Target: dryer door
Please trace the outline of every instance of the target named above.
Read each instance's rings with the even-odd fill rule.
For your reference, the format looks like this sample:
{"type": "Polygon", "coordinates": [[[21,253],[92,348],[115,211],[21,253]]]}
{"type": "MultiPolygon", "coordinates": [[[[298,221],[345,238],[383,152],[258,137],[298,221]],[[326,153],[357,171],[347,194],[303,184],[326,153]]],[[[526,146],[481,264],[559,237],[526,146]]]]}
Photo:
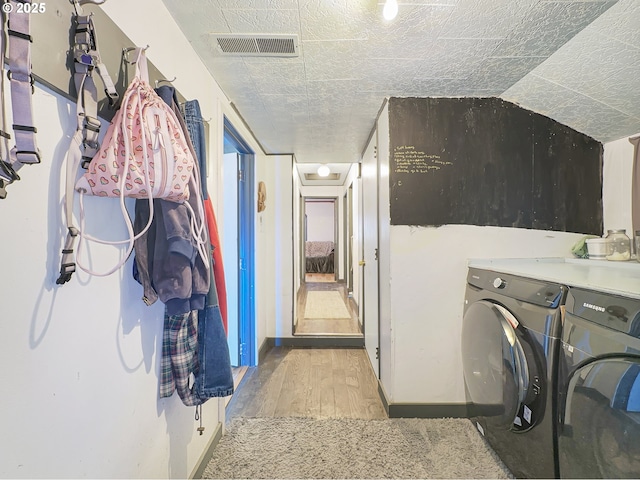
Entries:
{"type": "Polygon", "coordinates": [[[561,478],[638,478],[640,474],[640,358],[628,357],[605,358],[589,363],[575,371],[568,382],[562,421],[558,432],[559,460],[561,478]]]}
{"type": "MultiPolygon", "coordinates": [[[[462,337],[462,352],[465,383],[471,406],[471,416],[484,418],[488,427],[517,430],[523,428],[522,413],[525,399],[530,385],[530,364],[517,331],[521,327],[514,315],[501,305],[484,300],[472,303],[464,314],[462,337]]],[[[526,425],[529,426],[531,419],[525,410],[526,425]]]]}

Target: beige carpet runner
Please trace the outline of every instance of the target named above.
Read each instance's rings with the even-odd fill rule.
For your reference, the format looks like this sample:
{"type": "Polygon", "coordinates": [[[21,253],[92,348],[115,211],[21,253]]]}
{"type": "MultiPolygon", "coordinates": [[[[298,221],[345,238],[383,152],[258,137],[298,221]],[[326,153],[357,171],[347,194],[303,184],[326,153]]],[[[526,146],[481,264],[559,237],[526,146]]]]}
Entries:
{"type": "Polygon", "coordinates": [[[228,424],[226,432],[213,453],[213,457],[201,477],[205,479],[501,479],[513,477],[489,447],[468,419],[392,419],[380,420],[288,418],[237,418],[228,424]]]}
{"type": "Polygon", "coordinates": [[[336,291],[307,291],[304,319],[350,319],[350,314],[340,292],[336,291]]]}

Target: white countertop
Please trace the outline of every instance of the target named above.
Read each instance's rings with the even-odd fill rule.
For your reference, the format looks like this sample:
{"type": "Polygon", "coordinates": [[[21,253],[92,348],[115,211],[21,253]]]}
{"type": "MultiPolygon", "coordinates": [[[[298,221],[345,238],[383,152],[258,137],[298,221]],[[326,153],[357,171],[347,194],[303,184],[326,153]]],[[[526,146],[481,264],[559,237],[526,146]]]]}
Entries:
{"type": "Polygon", "coordinates": [[[622,262],[618,262],[602,260],[590,260],[574,258],[529,258],[527,259],[469,259],[468,266],[517,275],[536,279],[545,280],[570,286],[600,291],[628,297],[640,299],[640,263],[634,260],[622,262]]]}

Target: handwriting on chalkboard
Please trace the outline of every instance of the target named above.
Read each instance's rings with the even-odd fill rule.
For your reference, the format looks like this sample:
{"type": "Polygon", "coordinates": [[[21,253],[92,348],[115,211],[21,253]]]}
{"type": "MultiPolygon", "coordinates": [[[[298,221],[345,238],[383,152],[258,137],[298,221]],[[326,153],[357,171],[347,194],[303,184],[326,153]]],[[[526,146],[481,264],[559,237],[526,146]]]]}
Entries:
{"type": "Polygon", "coordinates": [[[409,145],[402,145],[394,148],[393,157],[393,164],[394,173],[423,174],[437,171],[448,166],[452,166],[453,162],[440,159],[440,155],[434,154],[428,154],[409,145]]]}

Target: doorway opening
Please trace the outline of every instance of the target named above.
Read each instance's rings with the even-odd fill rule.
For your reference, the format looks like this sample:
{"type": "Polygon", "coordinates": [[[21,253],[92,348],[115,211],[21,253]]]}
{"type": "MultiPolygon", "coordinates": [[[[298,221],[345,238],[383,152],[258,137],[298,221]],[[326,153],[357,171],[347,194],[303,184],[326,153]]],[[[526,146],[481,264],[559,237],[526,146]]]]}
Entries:
{"type": "Polygon", "coordinates": [[[345,255],[350,248],[350,244],[346,237],[350,235],[347,223],[353,218],[346,212],[350,205],[341,205],[343,199],[338,197],[301,197],[301,236],[302,242],[301,269],[301,285],[297,295],[297,317],[294,323],[294,335],[362,335],[358,318],[358,309],[353,299],[345,274],[349,269],[349,254],[345,255]]]}
{"type": "Polygon", "coordinates": [[[257,362],[257,350],[255,308],[255,230],[254,223],[255,219],[254,206],[255,154],[226,117],[224,121],[224,144],[223,171],[224,199],[223,233],[222,240],[227,290],[228,316],[228,341],[232,366],[255,366],[257,362]]]}
{"type": "Polygon", "coordinates": [[[337,203],[335,198],[304,198],[304,229],[303,236],[305,243],[305,255],[304,262],[305,282],[337,282],[339,256],[337,238],[337,217],[336,213],[337,203]]]}

